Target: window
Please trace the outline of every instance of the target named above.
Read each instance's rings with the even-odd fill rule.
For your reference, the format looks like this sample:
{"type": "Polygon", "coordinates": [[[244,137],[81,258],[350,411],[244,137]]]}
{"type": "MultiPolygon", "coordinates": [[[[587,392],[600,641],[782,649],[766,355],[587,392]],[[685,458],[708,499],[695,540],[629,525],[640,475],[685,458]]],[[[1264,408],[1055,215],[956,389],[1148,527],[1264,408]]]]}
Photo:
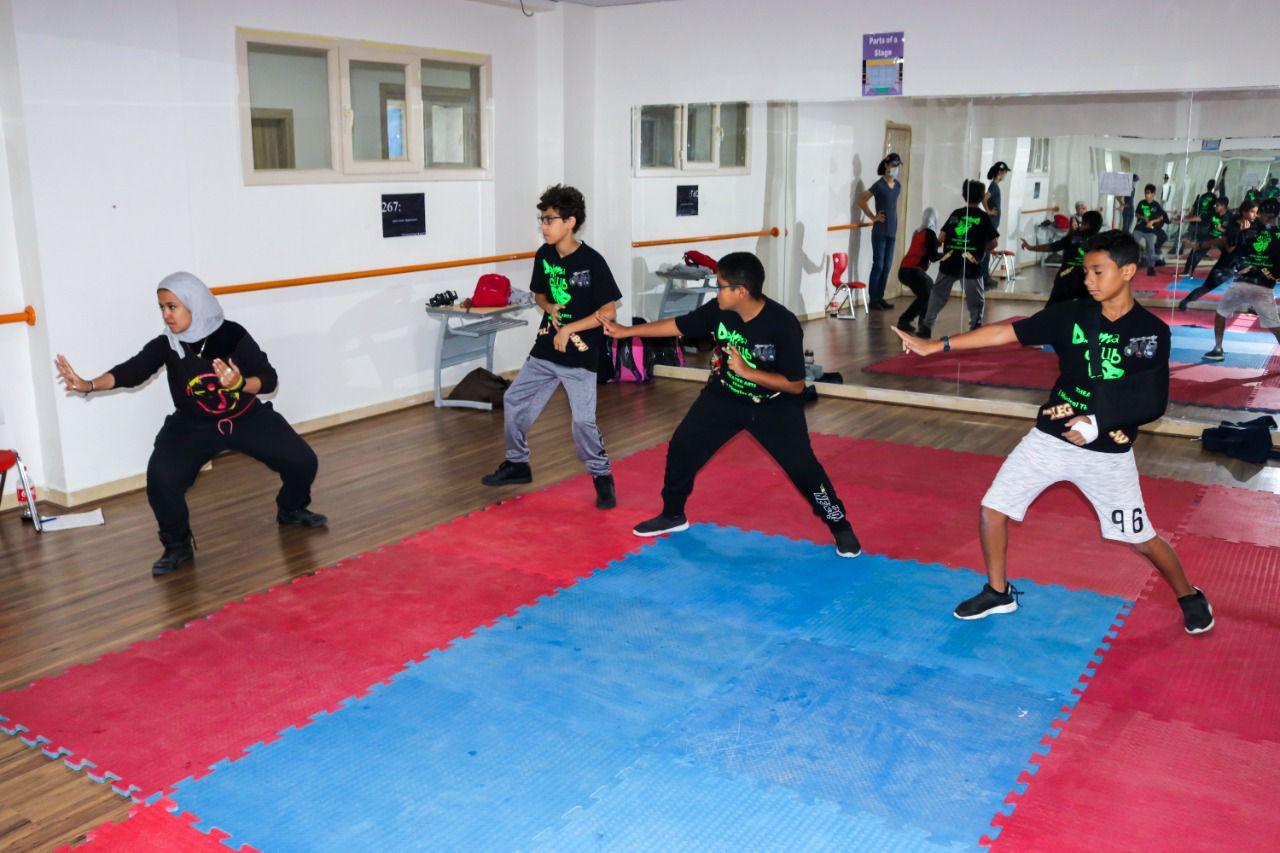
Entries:
{"type": "Polygon", "coordinates": [[[487,56],[439,52],[424,48],[393,46],[339,39],[238,30],[236,39],[240,57],[242,161],[247,184],[338,182],[370,180],[479,179],[488,177],[490,60],[487,56]]]}
{"type": "Polygon", "coordinates": [[[636,175],[675,175],[691,172],[742,174],[749,172],[749,104],[742,102],[711,103],[705,102],[682,105],[661,105],[643,106],[633,111],[633,152],[636,175]]]}
{"type": "Polygon", "coordinates": [[[1049,169],[1049,138],[1032,138],[1028,166],[1028,172],[1035,173],[1047,173],[1049,169]]]}

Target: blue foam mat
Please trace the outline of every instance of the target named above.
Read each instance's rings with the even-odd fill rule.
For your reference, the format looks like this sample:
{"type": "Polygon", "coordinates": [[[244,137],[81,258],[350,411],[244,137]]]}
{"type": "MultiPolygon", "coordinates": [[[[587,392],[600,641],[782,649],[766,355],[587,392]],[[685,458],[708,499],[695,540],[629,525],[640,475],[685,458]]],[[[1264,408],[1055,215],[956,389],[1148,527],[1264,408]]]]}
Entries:
{"type": "Polygon", "coordinates": [[[973,848],[1071,692],[1124,600],[1027,582],[1022,613],[968,624],[952,619],[950,609],[981,586],[975,573],[877,557],[841,560],[832,548],[727,528],[697,525],[406,669],[395,679],[234,762],[223,762],[204,778],[180,783],[172,798],[207,830],[215,826],[264,851],[382,849],[624,848],[644,825],[667,847],[704,847],[710,827],[725,827],[723,848],[799,849],[838,846],[920,849],[973,848]]]}

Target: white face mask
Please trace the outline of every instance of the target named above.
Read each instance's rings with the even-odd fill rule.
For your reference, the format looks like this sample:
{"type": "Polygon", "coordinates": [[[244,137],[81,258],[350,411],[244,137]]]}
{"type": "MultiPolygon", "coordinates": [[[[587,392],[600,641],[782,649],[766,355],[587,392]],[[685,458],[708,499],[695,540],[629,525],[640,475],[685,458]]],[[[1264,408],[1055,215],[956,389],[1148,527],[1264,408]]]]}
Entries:
{"type": "Polygon", "coordinates": [[[900,170],[897,166],[888,168],[888,176],[895,178],[898,176],[900,170]]]}

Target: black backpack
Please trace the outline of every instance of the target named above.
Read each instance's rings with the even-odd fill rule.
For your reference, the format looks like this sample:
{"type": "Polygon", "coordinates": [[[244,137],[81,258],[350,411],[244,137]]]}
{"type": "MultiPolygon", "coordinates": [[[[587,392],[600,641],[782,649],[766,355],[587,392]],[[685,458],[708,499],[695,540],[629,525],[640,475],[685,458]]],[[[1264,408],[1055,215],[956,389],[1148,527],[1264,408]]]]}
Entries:
{"type": "Polygon", "coordinates": [[[1202,444],[1205,449],[1255,464],[1262,464],[1270,458],[1280,458],[1280,452],[1274,451],[1270,432],[1278,427],[1275,419],[1268,415],[1264,415],[1249,421],[1241,422],[1221,421],[1220,426],[1204,429],[1201,438],[1202,444]]]}

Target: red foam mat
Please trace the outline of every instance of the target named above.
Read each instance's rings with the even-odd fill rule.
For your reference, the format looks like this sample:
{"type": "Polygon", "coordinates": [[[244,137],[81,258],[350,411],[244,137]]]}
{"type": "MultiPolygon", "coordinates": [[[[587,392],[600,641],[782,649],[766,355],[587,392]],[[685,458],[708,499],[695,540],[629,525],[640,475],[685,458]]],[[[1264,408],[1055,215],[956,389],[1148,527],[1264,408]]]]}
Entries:
{"type": "MultiPolygon", "coordinates": [[[[1009,799],[1017,805],[1011,817],[996,816],[996,825],[1003,825],[992,850],[1046,853],[1161,851],[1232,853],[1274,851],[1280,835],[1280,810],[1276,810],[1276,793],[1280,788],[1280,744],[1248,742],[1227,734],[1204,732],[1186,723],[1161,721],[1141,712],[1092,703],[1087,698],[1078,705],[1034,775],[1023,778],[1031,783],[1024,794],[1009,799]]],[[[1112,649],[1103,665],[1103,672],[1111,666],[1112,649]]]]}
{"type": "Polygon", "coordinates": [[[1190,513],[1183,527],[1185,532],[1218,539],[1263,545],[1280,543],[1280,495],[1267,492],[1256,492],[1214,485],[1206,488],[1204,494],[1190,513]]]}
{"type": "MultiPolygon", "coordinates": [[[[74,849],[96,853],[226,853],[229,848],[220,842],[229,835],[216,829],[206,835],[189,825],[197,818],[191,815],[179,816],[169,813],[161,804],[138,808],[122,823],[108,823],[96,828],[86,835],[90,842],[74,849]]],[[[251,845],[243,845],[238,848],[244,853],[259,853],[251,845]]],[[[69,853],[70,847],[62,847],[57,853],[69,853]]]]}

